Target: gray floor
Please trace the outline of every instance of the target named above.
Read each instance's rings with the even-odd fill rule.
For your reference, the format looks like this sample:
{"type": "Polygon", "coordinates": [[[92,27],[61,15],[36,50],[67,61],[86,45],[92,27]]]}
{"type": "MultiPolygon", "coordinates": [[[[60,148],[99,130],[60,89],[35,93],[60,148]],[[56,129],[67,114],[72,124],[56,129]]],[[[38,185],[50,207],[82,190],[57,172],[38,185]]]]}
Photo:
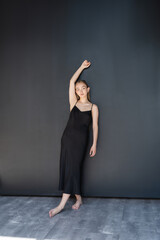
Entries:
{"type": "Polygon", "coordinates": [[[71,207],[75,200],[73,197],[70,198],[61,212],[52,218],[49,218],[48,212],[52,208],[56,207],[59,204],[61,197],[26,197],[4,196],[0,196],[0,239],[4,236],[11,237],[8,239],[23,238],[42,239],[81,240],[79,239],[88,240],[156,240],[160,240],[160,200],[127,199],[107,198],[83,198],[83,204],[79,210],[73,210],[71,207]]]}

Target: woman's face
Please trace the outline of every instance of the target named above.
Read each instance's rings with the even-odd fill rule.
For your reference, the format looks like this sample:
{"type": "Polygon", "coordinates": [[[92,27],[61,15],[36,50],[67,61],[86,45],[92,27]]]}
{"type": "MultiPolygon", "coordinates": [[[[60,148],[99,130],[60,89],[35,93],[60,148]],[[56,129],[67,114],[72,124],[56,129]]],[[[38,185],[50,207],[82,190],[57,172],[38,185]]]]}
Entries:
{"type": "Polygon", "coordinates": [[[79,97],[82,97],[87,96],[88,90],[89,92],[89,86],[87,89],[87,86],[83,83],[77,83],[75,89],[76,92],[79,97]]]}

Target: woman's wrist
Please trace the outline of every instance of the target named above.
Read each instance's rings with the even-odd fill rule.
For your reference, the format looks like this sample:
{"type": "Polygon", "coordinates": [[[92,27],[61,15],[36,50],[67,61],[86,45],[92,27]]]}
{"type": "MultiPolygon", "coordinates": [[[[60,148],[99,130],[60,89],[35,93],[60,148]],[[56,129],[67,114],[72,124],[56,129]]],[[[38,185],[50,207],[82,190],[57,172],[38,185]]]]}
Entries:
{"type": "Polygon", "coordinates": [[[79,68],[79,70],[80,68],[82,72],[85,68],[81,65],[79,68]]]}

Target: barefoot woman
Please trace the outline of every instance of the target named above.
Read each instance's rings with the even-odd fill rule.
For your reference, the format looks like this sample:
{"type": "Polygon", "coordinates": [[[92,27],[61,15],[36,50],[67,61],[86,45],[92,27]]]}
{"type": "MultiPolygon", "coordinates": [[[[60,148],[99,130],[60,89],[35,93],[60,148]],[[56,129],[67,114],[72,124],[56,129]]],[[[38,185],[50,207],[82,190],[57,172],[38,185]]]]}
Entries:
{"type": "Polygon", "coordinates": [[[98,134],[98,116],[99,114],[97,105],[90,102],[90,97],[89,92],[90,88],[85,80],[80,80],[76,81],[83,70],[92,64],[86,60],[85,60],[78,69],[75,73],[70,80],[69,91],[70,114],[68,122],[61,139],[60,169],[59,188],[63,193],[61,201],[57,207],[49,211],[49,216],[52,217],[61,211],[64,207],[71,194],[74,194],[76,198],[76,204],[72,205],[72,209],[78,209],[82,203],[81,190],[81,177],[83,161],[85,156],[86,151],[88,142],[89,130],[89,126],[92,122],[93,134],[93,143],[90,149],[90,157],[92,157],[96,154],[96,150],[98,134]]]}

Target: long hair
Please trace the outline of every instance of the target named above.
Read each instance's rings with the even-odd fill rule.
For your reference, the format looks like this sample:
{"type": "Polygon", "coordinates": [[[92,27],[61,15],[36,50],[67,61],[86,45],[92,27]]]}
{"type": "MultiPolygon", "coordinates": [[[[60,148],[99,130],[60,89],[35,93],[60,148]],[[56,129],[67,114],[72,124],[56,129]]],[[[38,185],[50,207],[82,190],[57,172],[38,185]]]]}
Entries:
{"type": "MultiPolygon", "coordinates": [[[[76,87],[76,83],[81,83],[81,82],[85,84],[88,89],[89,86],[85,80],[83,80],[79,79],[75,84],[76,87]]],[[[87,98],[90,102],[90,92],[88,92],[87,94],[87,98]]],[[[76,90],[75,93],[78,101],[79,99],[81,98],[77,95],[76,90]]]]}

